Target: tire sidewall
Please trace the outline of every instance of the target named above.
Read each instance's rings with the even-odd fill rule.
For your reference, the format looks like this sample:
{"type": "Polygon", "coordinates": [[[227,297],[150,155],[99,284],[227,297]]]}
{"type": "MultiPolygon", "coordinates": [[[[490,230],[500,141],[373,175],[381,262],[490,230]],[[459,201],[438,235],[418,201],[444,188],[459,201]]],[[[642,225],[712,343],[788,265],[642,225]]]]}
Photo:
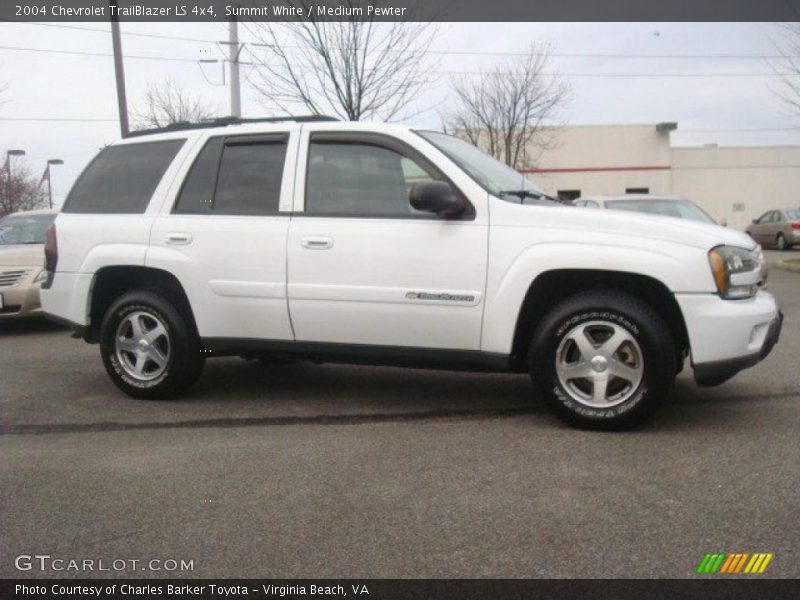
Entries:
{"type": "Polygon", "coordinates": [[[103,357],[108,369],[112,370],[114,379],[129,387],[141,390],[146,390],[160,386],[171,377],[174,368],[176,352],[174,327],[167,316],[157,308],[149,304],[140,302],[126,302],[113,307],[110,311],[103,329],[103,338],[101,342],[103,346],[103,357]],[[139,311],[152,315],[163,323],[167,331],[170,347],[170,352],[166,368],[158,377],[151,380],[140,380],[129,375],[120,363],[117,356],[115,338],[120,323],[130,314],[139,311]]]}
{"type": "Polygon", "coordinates": [[[200,352],[199,342],[191,332],[180,312],[168,301],[157,294],[146,291],[134,291],[124,295],[114,302],[108,310],[102,324],[100,340],[102,359],[107,372],[113,381],[123,392],[136,398],[151,399],[162,399],[176,396],[196,380],[202,368],[204,360],[200,352]],[[116,357],[115,339],[118,326],[125,317],[135,311],[147,312],[160,320],[165,325],[170,345],[170,355],[165,370],[158,377],[148,381],[139,380],[126,373],[116,357]]]}
{"type": "Polygon", "coordinates": [[[670,388],[674,375],[674,358],[668,357],[668,352],[672,352],[672,341],[663,339],[665,325],[658,327],[651,314],[638,310],[638,306],[615,307],[594,303],[588,297],[586,302],[568,303],[549,317],[534,339],[533,360],[530,365],[533,378],[559,415],[572,424],[601,428],[614,428],[631,426],[651,412],[670,388]],[[641,381],[632,395],[623,402],[607,408],[592,407],[582,403],[572,397],[559,380],[556,362],[558,349],[563,339],[575,326],[592,321],[604,321],[623,328],[635,339],[641,349],[644,372],[641,381]]]}

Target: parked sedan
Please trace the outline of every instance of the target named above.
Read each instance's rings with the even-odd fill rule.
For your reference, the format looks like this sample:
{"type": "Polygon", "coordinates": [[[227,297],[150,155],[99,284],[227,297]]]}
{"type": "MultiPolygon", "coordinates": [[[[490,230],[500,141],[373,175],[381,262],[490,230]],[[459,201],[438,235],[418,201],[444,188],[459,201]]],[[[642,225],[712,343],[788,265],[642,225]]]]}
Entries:
{"type": "Polygon", "coordinates": [[[573,201],[573,205],[588,207],[631,211],[641,213],[685,219],[706,223],[716,224],[715,220],[694,203],[685,198],[669,196],[661,196],[645,194],[629,194],[620,196],[600,196],[582,197],[573,201]]]}
{"type": "Polygon", "coordinates": [[[39,292],[41,282],[45,279],[46,273],[43,268],[45,236],[46,229],[54,222],[57,212],[48,210],[14,213],[0,220],[0,320],[41,315],[39,292]]]}
{"type": "Polygon", "coordinates": [[[787,250],[796,244],[800,244],[800,209],[781,209],[768,211],[749,225],[745,230],[752,238],[763,246],[773,246],[780,250],[787,250]]]}

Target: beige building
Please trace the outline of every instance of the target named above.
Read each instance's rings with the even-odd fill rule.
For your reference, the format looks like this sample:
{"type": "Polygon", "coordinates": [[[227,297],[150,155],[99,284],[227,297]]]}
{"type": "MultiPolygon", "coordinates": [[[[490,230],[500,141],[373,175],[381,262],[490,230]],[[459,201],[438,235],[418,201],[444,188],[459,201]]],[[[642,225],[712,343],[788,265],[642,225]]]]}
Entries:
{"type": "Polygon", "coordinates": [[[535,169],[528,170],[529,177],[550,194],[572,198],[582,195],[616,195],[628,193],[645,193],[683,196],[695,202],[717,220],[725,219],[731,227],[741,229],[769,209],[800,206],[800,146],[706,147],[672,147],[669,133],[678,127],[673,122],[654,125],[576,126],[562,128],[557,135],[557,147],[542,154],[535,169]]]}

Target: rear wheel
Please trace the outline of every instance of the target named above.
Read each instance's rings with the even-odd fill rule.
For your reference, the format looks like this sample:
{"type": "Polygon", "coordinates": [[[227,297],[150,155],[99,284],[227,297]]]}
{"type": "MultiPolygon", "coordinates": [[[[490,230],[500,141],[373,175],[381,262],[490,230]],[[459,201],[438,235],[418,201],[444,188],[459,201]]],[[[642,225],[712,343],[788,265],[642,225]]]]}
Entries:
{"type": "Polygon", "coordinates": [[[639,423],[655,410],[672,385],[676,371],[676,353],[671,333],[661,317],[649,306],[631,295],[610,291],[591,291],[576,295],[561,302],[543,319],[533,337],[529,355],[529,368],[533,379],[556,414],[571,425],[593,429],[627,429],[639,423]]]}
{"type": "Polygon", "coordinates": [[[103,362],[107,372],[117,387],[130,396],[143,399],[165,399],[177,397],[197,381],[205,364],[198,338],[188,321],[174,305],[159,294],[149,291],[137,290],[125,294],[115,301],[107,311],[101,327],[100,345],[103,362]]]}
{"type": "Polygon", "coordinates": [[[776,240],[776,248],[781,251],[788,250],[789,246],[785,237],[782,233],[778,233],[776,240]]]}

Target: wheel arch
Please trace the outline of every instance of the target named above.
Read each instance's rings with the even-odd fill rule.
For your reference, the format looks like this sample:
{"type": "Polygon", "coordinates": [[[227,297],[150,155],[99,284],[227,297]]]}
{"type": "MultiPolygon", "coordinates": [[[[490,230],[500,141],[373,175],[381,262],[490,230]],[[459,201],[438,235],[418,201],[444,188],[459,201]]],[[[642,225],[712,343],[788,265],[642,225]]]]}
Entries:
{"type": "Polygon", "coordinates": [[[106,312],[113,302],[123,294],[136,289],[147,290],[161,295],[171,302],[185,316],[192,331],[197,335],[197,328],[192,307],[183,286],[175,275],[160,269],[131,265],[117,265],[100,268],[95,274],[90,291],[88,311],[88,326],[84,332],[84,339],[92,344],[99,341],[101,323],[106,312]]]}
{"type": "Polygon", "coordinates": [[[681,366],[689,347],[688,333],[683,315],[673,294],[665,284],[656,278],[642,274],[609,270],[579,269],[554,269],[540,274],[532,281],[524,297],[518,313],[512,344],[512,363],[516,370],[524,370],[531,338],[538,324],[548,311],[561,300],[581,291],[607,289],[629,293],[649,305],[664,319],[673,335],[679,358],[678,362],[681,366]]]}

